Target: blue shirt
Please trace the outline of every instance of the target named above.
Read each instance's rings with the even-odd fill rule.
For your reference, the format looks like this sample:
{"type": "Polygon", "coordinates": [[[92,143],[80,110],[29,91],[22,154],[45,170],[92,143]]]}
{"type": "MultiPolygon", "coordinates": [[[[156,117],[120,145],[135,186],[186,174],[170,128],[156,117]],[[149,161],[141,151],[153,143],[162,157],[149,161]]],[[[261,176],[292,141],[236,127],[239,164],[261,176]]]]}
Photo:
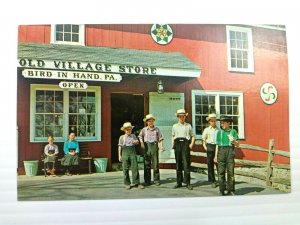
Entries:
{"type": "Polygon", "coordinates": [[[64,144],[64,153],[66,154],[68,153],[70,149],[75,149],[75,152],[78,153],[80,152],[79,145],[80,144],[76,141],[71,141],[73,142],[69,141],[66,141],[64,144]]]}

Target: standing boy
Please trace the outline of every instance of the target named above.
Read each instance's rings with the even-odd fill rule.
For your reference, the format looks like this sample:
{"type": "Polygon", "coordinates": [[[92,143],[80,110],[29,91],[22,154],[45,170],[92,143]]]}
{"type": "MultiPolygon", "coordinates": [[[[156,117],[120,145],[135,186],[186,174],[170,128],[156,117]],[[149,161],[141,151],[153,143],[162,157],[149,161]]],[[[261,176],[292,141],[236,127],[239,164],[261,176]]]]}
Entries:
{"type": "Polygon", "coordinates": [[[177,182],[174,188],[178,188],[182,187],[182,182],[186,183],[188,190],[192,190],[193,188],[190,183],[190,151],[193,147],[195,140],[191,125],[185,122],[186,117],[189,113],[186,113],[184,109],[178,109],[175,115],[176,115],[178,119],[178,123],[174,124],[172,128],[172,145],[174,149],[175,153],[176,167],[177,182]],[[184,171],[184,178],[183,180],[182,168],[184,171]]]}
{"type": "Polygon", "coordinates": [[[207,153],[207,158],[208,176],[208,180],[211,184],[211,186],[215,188],[217,184],[216,182],[214,170],[214,161],[216,149],[216,135],[218,130],[219,130],[217,126],[216,125],[216,115],[217,114],[213,113],[211,115],[210,113],[206,119],[209,123],[209,127],[205,128],[202,135],[203,142],[203,146],[207,153]]]}
{"type": "Polygon", "coordinates": [[[230,126],[232,119],[227,116],[223,116],[219,119],[221,123],[221,130],[217,132],[217,137],[216,141],[218,146],[217,155],[218,169],[219,181],[219,185],[220,195],[225,195],[225,187],[227,186],[227,195],[234,195],[235,188],[234,177],[234,161],[235,155],[234,148],[239,146],[238,137],[237,131],[235,129],[231,129],[230,126]],[[227,184],[225,186],[226,181],[225,174],[227,170],[227,184]]]}
{"type": "Polygon", "coordinates": [[[141,188],[139,189],[144,189],[143,185],[139,184],[139,176],[138,165],[136,155],[135,145],[136,145],[140,144],[137,138],[133,133],[132,135],[132,130],[135,126],[132,126],[130,122],[125,122],[121,128],[121,130],[125,132],[125,134],[120,136],[118,146],[118,151],[119,161],[122,162],[123,169],[124,183],[126,189],[129,190],[131,187],[131,183],[129,175],[129,169],[131,165],[132,175],[132,181],[134,185],[135,186],[141,188]]]}
{"type": "Polygon", "coordinates": [[[164,150],[162,133],[161,132],[159,128],[154,126],[154,122],[156,118],[151,114],[149,114],[142,120],[147,123],[147,126],[142,129],[139,135],[139,139],[141,144],[141,148],[145,150],[144,157],[144,175],[145,185],[151,185],[151,162],[153,165],[153,170],[154,184],[158,186],[159,185],[160,185],[159,162],[159,145],[160,143],[160,148],[162,152],[164,150]]]}

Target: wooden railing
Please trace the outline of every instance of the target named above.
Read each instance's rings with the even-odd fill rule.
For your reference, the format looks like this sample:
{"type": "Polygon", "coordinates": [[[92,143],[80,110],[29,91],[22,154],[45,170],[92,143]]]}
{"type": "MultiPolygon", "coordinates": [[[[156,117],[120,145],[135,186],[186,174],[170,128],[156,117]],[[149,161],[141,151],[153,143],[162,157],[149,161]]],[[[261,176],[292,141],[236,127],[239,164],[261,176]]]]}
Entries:
{"type": "MultiPolygon", "coordinates": [[[[239,148],[245,151],[252,151],[263,152],[268,154],[267,161],[256,161],[239,159],[235,159],[235,167],[242,166],[253,167],[253,168],[257,167],[266,168],[266,174],[257,173],[253,172],[241,171],[235,171],[235,174],[238,175],[257,178],[258,179],[266,181],[266,186],[272,186],[272,183],[276,183],[283,184],[288,186],[292,185],[291,184],[290,178],[282,177],[277,177],[273,176],[273,168],[290,170],[290,164],[279,164],[273,162],[275,154],[282,157],[290,158],[290,152],[279,150],[274,150],[274,143],[275,143],[274,139],[269,139],[269,148],[267,149],[260,147],[247,144],[240,144],[239,148]]],[[[191,156],[206,157],[208,155],[204,152],[197,152],[191,151],[191,156]]],[[[193,167],[206,169],[208,165],[199,163],[193,162],[191,164],[193,167]]]]}

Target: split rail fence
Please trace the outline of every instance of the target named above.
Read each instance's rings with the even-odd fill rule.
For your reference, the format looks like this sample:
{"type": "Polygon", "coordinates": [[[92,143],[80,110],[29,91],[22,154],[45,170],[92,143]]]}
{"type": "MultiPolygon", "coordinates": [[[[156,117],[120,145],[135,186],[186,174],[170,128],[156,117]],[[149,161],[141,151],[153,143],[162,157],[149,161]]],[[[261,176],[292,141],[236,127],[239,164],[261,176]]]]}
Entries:
{"type": "MultiPolygon", "coordinates": [[[[263,152],[267,154],[267,161],[256,161],[239,159],[235,159],[235,166],[243,167],[243,166],[252,168],[256,168],[258,167],[262,168],[266,168],[266,173],[264,174],[248,171],[235,171],[235,175],[239,175],[244,176],[256,178],[265,181],[267,186],[272,186],[272,183],[277,183],[289,186],[291,185],[290,177],[278,177],[273,175],[273,168],[281,169],[285,169],[290,171],[290,164],[282,164],[274,163],[274,156],[277,155],[283,157],[290,158],[290,152],[279,150],[274,150],[274,143],[275,143],[274,139],[269,139],[269,148],[267,149],[260,147],[247,144],[240,144],[239,148],[245,151],[250,151],[263,152]]],[[[206,158],[207,155],[206,152],[199,152],[191,151],[191,156],[204,157],[206,158]]],[[[192,162],[191,165],[193,167],[207,169],[207,165],[202,163],[192,162]]]]}

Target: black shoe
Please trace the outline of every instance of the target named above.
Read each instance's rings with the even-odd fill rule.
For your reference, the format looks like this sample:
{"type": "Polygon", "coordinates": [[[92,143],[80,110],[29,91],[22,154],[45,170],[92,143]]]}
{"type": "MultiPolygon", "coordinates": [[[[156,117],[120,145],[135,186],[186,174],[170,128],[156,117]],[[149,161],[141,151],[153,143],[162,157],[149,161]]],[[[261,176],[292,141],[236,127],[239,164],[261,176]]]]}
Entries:
{"type": "Polygon", "coordinates": [[[144,186],[150,186],[151,184],[151,182],[146,182],[145,181],[144,186]]]}
{"type": "Polygon", "coordinates": [[[193,190],[193,187],[189,184],[186,186],[188,190],[193,190]]]}
{"type": "Polygon", "coordinates": [[[174,189],[176,189],[182,187],[182,184],[176,184],[174,187],[174,189]]]}
{"type": "Polygon", "coordinates": [[[156,186],[160,186],[160,182],[156,182],[154,183],[156,186]]]}
{"type": "Polygon", "coordinates": [[[232,196],[236,195],[235,194],[233,191],[229,191],[228,190],[227,195],[232,196]]]}
{"type": "Polygon", "coordinates": [[[221,192],[220,190],[219,195],[221,196],[225,196],[225,195],[224,191],[221,192]]]}

